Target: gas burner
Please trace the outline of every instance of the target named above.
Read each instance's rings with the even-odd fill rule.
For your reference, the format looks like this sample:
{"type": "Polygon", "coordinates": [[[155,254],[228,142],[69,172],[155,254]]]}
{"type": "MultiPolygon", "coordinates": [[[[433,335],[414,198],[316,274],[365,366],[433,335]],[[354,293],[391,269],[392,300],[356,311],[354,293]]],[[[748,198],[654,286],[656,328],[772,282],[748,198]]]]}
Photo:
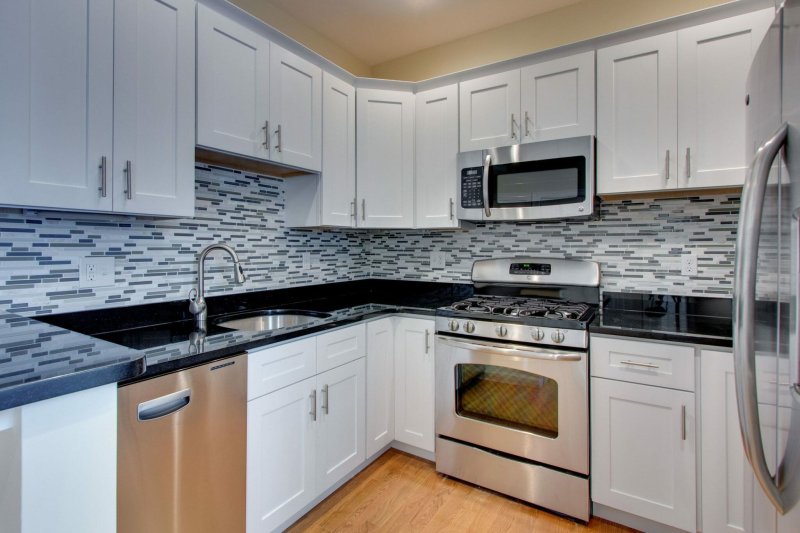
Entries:
{"type": "Polygon", "coordinates": [[[519,318],[529,317],[562,320],[581,321],[592,307],[586,304],[567,302],[551,299],[516,297],[503,297],[487,295],[485,296],[476,296],[449,306],[451,310],[473,314],[488,314],[519,318]]]}

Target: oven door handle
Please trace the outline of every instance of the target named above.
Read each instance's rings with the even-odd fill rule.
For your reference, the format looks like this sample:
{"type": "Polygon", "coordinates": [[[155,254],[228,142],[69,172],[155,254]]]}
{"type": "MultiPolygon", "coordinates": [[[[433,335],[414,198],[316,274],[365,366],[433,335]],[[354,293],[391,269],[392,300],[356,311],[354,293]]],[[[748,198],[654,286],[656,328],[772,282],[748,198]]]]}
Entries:
{"type": "Polygon", "coordinates": [[[453,347],[474,351],[489,352],[512,356],[518,356],[524,358],[560,362],[574,362],[581,361],[585,354],[577,352],[567,352],[545,349],[531,349],[527,347],[519,345],[499,345],[494,343],[482,341],[473,341],[467,342],[458,340],[448,337],[437,335],[437,341],[453,347]]]}

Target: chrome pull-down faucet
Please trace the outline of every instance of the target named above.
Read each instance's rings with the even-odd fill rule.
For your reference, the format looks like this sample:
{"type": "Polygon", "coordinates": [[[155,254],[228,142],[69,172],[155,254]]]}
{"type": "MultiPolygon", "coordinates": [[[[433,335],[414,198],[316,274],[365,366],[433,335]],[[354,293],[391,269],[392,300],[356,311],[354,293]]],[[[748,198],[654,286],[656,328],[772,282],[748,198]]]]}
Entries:
{"type": "Polygon", "coordinates": [[[208,315],[207,304],[204,297],[204,266],[207,255],[214,250],[222,250],[228,253],[233,260],[234,276],[235,283],[240,284],[244,283],[247,279],[241,266],[238,256],[233,248],[224,243],[219,243],[210,245],[201,251],[198,257],[198,283],[195,295],[190,294],[190,312],[195,315],[196,323],[196,329],[202,331],[207,330],[207,317],[208,315]]]}

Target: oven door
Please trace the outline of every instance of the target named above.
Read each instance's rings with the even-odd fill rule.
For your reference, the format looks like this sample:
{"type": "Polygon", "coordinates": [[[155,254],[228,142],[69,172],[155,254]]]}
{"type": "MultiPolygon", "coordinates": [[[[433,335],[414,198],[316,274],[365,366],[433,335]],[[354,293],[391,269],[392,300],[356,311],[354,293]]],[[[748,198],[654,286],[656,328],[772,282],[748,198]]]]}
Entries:
{"type": "Polygon", "coordinates": [[[513,344],[501,345],[483,341],[463,340],[437,334],[436,341],[436,433],[441,436],[588,475],[588,374],[586,353],[545,349],[513,344]]]}

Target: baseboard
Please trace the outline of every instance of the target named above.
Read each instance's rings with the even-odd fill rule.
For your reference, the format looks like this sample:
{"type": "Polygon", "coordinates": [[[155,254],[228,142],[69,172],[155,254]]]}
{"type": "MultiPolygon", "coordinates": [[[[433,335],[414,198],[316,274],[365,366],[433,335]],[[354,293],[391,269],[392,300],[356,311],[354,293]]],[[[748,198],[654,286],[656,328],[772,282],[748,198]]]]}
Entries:
{"type": "MultiPolygon", "coordinates": [[[[398,450],[421,458],[435,463],[435,453],[413,446],[395,440],[388,446],[398,450]]],[[[384,449],[373,457],[376,457],[385,452],[384,449]]]]}
{"type": "Polygon", "coordinates": [[[593,503],[592,508],[592,514],[597,517],[648,533],[686,533],[685,531],[622,511],[608,507],[597,503],[593,503]]]}

